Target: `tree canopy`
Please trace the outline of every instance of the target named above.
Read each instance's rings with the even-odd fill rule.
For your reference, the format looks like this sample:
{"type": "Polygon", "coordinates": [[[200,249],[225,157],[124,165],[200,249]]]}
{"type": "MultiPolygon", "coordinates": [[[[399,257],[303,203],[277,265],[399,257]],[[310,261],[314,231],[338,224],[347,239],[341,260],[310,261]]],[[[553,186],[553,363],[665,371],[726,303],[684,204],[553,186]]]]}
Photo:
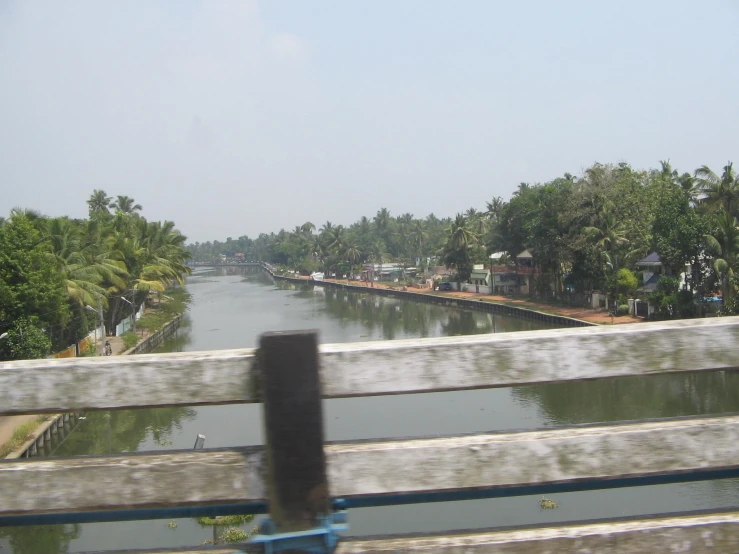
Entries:
{"type": "Polygon", "coordinates": [[[46,217],[31,210],[14,209],[0,224],[0,336],[0,359],[16,359],[48,356],[50,351],[59,351],[78,341],[97,325],[97,311],[102,307],[106,329],[111,333],[123,315],[124,296],[140,305],[151,290],[160,291],[175,283],[183,283],[183,275],[190,273],[187,263],[191,254],[183,247],[186,239],[171,222],[149,222],[139,213],[142,208],[130,197],[118,196],[116,202],[102,190],[94,190],[87,202],[91,218],[84,220],[71,219],[67,217],[46,217]],[[109,211],[110,206],[116,208],[115,214],[109,211]]]}
{"type": "Polygon", "coordinates": [[[619,270],[626,268],[642,278],[635,263],[650,252],[657,252],[669,273],[685,278],[681,285],[697,296],[723,293],[725,313],[736,311],[733,300],[738,247],[734,242],[735,218],[739,216],[739,178],[730,161],[718,174],[705,165],[692,172],[679,172],[667,161],[661,161],[658,168],[638,171],[626,163],[612,164],[596,163],[577,176],[568,173],[543,183],[520,183],[508,201],[494,196],[481,210],[473,206],[454,217],[439,218],[433,214],[421,219],[409,213],[397,215],[383,208],[348,225],[327,222],[318,228],[310,222],[279,232],[187,245],[196,262],[212,262],[240,251],[247,259],[273,262],[304,273],[321,269],[339,274],[354,272],[361,264],[397,262],[406,266],[445,265],[456,270],[461,281],[468,277],[473,264],[489,264],[489,253],[504,251],[511,260],[525,249],[531,250],[540,276],[532,292],[549,291],[556,295],[566,290],[585,292],[602,289],[615,298],[621,296],[619,270]]]}

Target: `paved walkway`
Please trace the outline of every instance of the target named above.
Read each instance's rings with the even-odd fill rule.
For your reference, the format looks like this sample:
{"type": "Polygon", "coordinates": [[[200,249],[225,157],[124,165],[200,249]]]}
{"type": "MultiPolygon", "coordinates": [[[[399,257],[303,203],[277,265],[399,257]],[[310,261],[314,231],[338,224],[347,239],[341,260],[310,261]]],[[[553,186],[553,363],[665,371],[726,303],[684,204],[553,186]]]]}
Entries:
{"type": "Polygon", "coordinates": [[[22,415],[18,416],[0,416],[0,445],[4,445],[11,440],[15,429],[24,423],[35,420],[39,417],[36,415],[22,415]]]}

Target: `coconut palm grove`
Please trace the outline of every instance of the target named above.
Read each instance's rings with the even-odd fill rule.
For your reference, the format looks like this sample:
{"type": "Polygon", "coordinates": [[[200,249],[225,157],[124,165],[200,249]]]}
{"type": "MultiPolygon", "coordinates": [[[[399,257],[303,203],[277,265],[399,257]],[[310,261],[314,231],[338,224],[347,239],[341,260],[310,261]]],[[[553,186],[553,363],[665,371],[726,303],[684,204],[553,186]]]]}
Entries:
{"type": "Polygon", "coordinates": [[[642,282],[643,273],[637,262],[650,255],[659,260],[662,270],[648,295],[656,318],[682,318],[703,315],[702,303],[708,299],[719,304],[718,313],[731,314],[739,310],[734,292],[739,246],[739,177],[731,161],[718,172],[706,166],[682,173],[663,160],[656,169],[638,170],[625,163],[592,165],[578,177],[568,173],[543,184],[521,183],[508,201],[496,196],[483,207],[472,207],[454,217],[415,217],[410,213],[394,215],[384,208],[347,226],[328,221],[319,227],[309,221],[297,223],[293,230],[232,239],[187,245],[194,261],[207,263],[239,254],[240,259],[270,262],[305,275],[319,270],[342,277],[360,272],[363,264],[397,262],[421,270],[434,263],[448,267],[456,273],[450,280],[467,281],[476,264],[489,264],[490,253],[504,253],[499,263],[515,264],[516,254],[528,249],[532,253],[536,274],[529,296],[558,300],[564,293],[602,291],[621,308],[642,282]]]}
{"type": "Polygon", "coordinates": [[[0,360],[42,357],[76,342],[95,328],[101,315],[109,335],[126,313],[128,303],[141,304],[150,293],[181,284],[190,270],[189,261],[209,263],[240,254],[242,260],[265,261],[306,275],[320,270],[340,277],[359,273],[364,264],[398,263],[421,271],[438,264],[454,271],[449,280],[468,281],[475,264],[488,264],[491,253],[503,253],[497,263],[516,265],[516,254],[528,249],[536,270],[529,297],[556,301],[566,294],[602,291],[619,307],[638,290],[644,273],[638,262],[648,256],[657,257],[663,269],[648,296],[656,318],[682,318],[703,315],[706,298],[718,302],[720,315],[739,313],[735,292],[739,247],[739,177],[731,161],[719,171],[703,166],[691,172],[679,172],[664,160],[657,169],[637,170],[626,164],[595,164],[578,176],[568,174],[540,184],[521,183],[508,201],[496,196],[479,209],[473,207],[453,217],[394,215],[384,208],[351,224],[298,222],[293,230],[186,245],[186,238],[171,221],[151,222],[141,215],[142,206],[127,196],[110,197],[102,190],[94,190],[88,201],[89,218],[47,217],[32,210],[14,209],[0,225],[0,360]]]}
{"type": "Polygon", "coordinates": [[[68,217],[46,217],[32,210],[13,209],[6,219],[0,218],[0,337],[0,360],[38,358],[60,350],[78,341],[96,327],[101,314],[108,334],[122,318],[130,313],[130,303],[140,305],[152,291],[162,291],[183,281],[183,276],[190,272],[187,262],[191,255],[185,247],[186,237],[177,230],[173,222],[149,222],[140,213],[143,207],[127,196],[109,197],[103,190],[95,190],[87,201],[90,216],[86,219],[72,219],[68,217]]]}

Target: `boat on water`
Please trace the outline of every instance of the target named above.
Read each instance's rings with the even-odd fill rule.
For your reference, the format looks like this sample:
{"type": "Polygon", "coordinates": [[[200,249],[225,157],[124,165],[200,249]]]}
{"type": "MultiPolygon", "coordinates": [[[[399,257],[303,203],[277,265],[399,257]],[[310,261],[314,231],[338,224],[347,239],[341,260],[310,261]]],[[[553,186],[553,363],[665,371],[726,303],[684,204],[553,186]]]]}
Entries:
{"type": "Polygon", "coordinates": [[[315,272],[310,275],[311,280],[322,282],[324,279],[324,273],[315,272]]]}

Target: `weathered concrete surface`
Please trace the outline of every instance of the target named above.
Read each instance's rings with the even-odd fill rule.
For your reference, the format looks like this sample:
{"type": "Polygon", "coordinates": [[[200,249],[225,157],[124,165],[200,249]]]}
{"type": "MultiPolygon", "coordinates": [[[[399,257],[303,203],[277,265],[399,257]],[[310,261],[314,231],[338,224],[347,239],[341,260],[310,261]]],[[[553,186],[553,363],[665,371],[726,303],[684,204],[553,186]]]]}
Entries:
{"type": "MultiPolygon", "coordinates": [[[[678,474],[699,470],[735,468],[739,465],[735,450],[739,440],[739,416],[671,420],[633,424],[426,439],[330,444],[325,448],[331,497],[346,498],[377,498],[392,494],[465,491],[507,488],[534,484],[678,474]]],[[[0,462],[0,515],[79,511],[259,501],[266,499],[264,458],[260,448],[246,448],[116,456],[0,462]]]]}
{"type": "Polygon", "coordinates": [[[264,467],[262,452],[254,449],[190,451],[169,454],[152,453],[117,456],[66,458],[47,458],[0,462],[0,489],[2,496],[0,515],[89,511],[132,508],[199,505],[216,503],[227,504],[248,500],[266,498],[263,473],[264,467]]]}
{"type": "Polygon", "coordinates": [[[677,517],[663,519],[591,524],[567,527],[465,534],[439,537],[423,537],[343,542],[337,550],[337,554],[355,554],[417,552],[430,552],[442,554],[519,554],[528,553],[555,554],[664,554],[712,552],[726,554],[739,551],[739,512],[729,514],[677,517]]]}
{"type": "MultiPolygon", "coordinates": [[[[739,368],[739,317],[645,323],[637,326],[575,328],[478,336],[419,339],[321,346],[320,353],[322,396],[328,398],[472,389],[547,382],[720,369],[739,368]]],[[[0,363],[0,413],[15,414],[135,407],[259,402],[258,388],[252,366],[255,355],[254,349],[143,355],[121,357],[36,360],[0,363]]]]}
{"type": "MultiPolygon", "coordinates": [[[[387,539],[351,540],[341,542],[335,554],[395,554],[409,552],[451,554],[638,554],[714,553],[727,554],[739,551],[739,512],[723,514],[675,517],[577,525],[534,529],[497,531],[387,539]]],[[[237,550],[247,552],[263,552],[263,546],[246,544],[224,548],[161,549],[147,550],[106,551],[106,554],[234,554],[237,550]]]]}

